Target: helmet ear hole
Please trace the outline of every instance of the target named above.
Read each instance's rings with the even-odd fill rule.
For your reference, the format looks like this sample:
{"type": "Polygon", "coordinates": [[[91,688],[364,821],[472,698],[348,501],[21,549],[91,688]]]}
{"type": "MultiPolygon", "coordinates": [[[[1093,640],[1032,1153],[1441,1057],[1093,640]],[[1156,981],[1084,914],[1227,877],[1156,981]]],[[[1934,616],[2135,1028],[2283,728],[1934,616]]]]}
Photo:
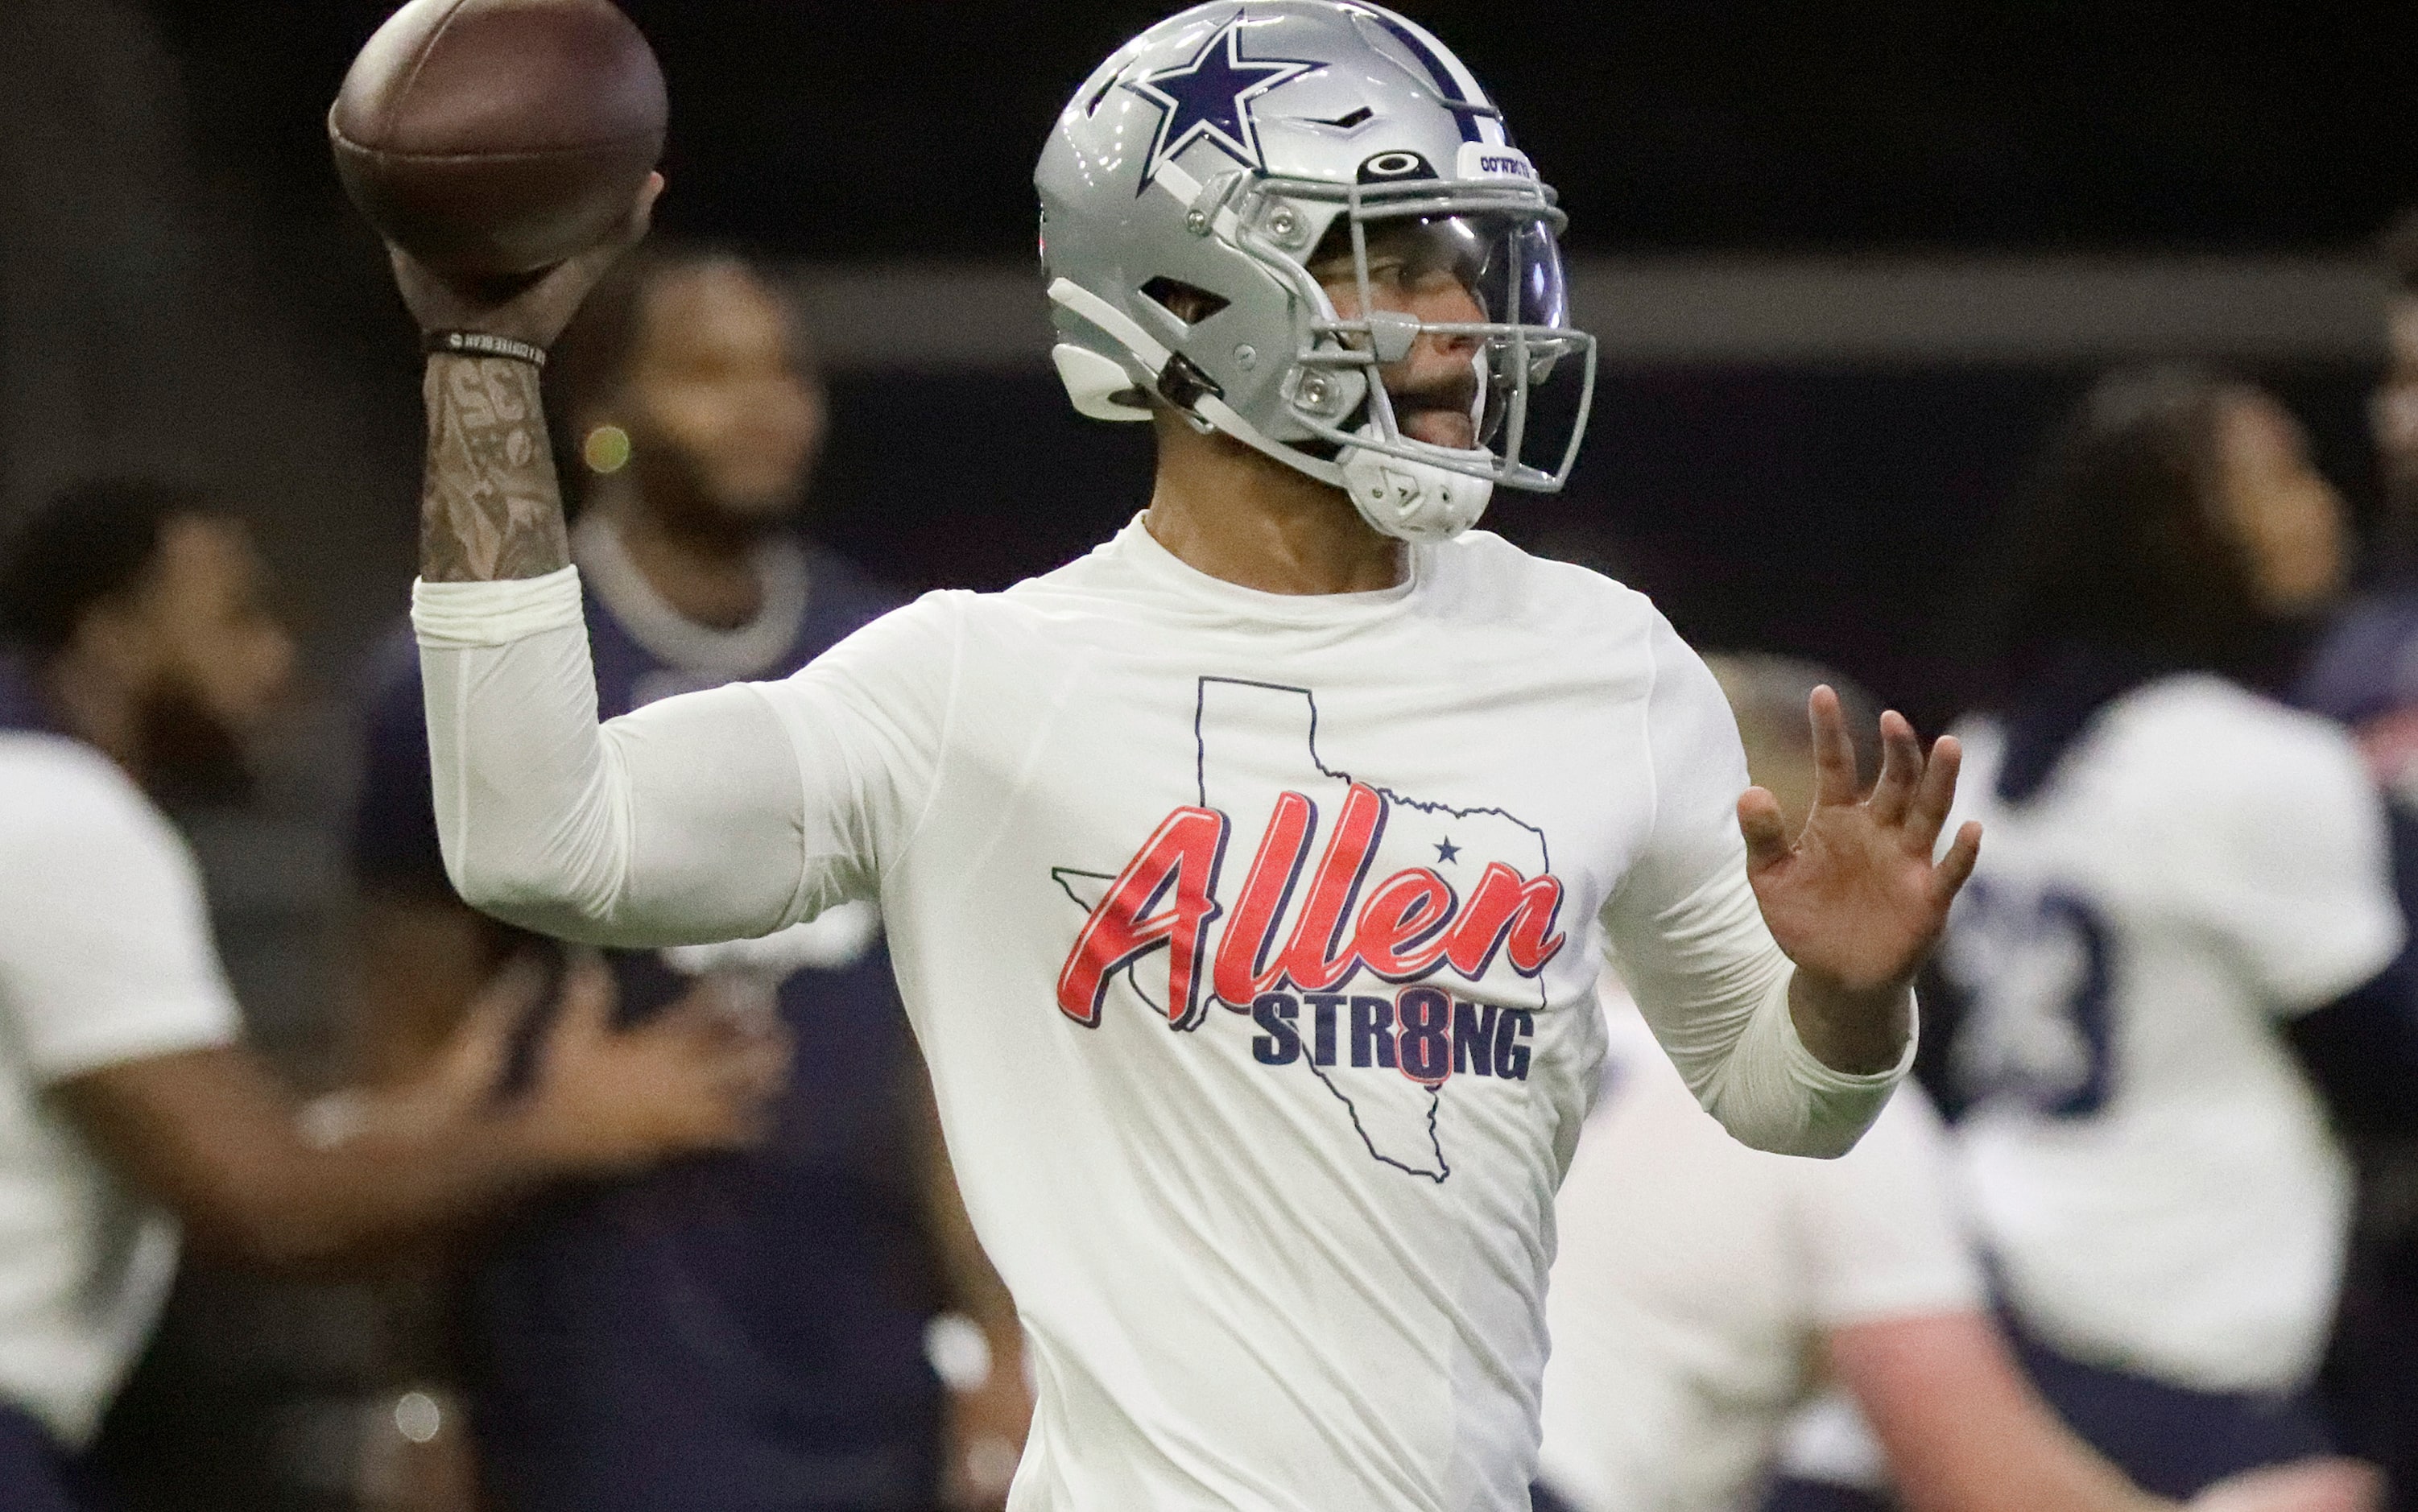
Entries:
{"type": "Polygon", "coordinates": [[[1137,292],[1157,306],[1178,323],[1187,328],[1206,320],[1229,307],[1232,301],[1224,297],[1182,281],[1161,275],[1145,282],[1137,292]]]}

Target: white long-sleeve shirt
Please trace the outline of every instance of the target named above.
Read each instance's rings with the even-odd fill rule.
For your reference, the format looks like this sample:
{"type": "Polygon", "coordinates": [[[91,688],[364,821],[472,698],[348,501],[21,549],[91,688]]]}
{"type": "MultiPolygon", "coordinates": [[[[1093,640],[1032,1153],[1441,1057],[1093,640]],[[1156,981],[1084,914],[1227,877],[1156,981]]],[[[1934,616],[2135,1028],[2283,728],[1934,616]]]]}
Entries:
{"type": "Polygon", "coordinates": [[[1711,677],[1643,597],[1582,569],[1537,560],[1485,533],[1415,551],[1410,580],[1384,592],[1289,598],[1234,587],[1184,566],[1137,523],[1083,559],[1001,594],[937,593],[866,628],[790,680],[670,698],[598,728],[574,577],[421,587],[417,598],[440,832],[463,894],[512,921],[599,943],[658,945],[769,933],[848,898],[878,898],[972,1219],[1018,1302],[1037,1358],[1040,1406],[1011,1504],[1019,1512],[1105,1508],[1524,1508],[1535,1458],[1553,1192],[1571,1153],[1602,1054],[1593,980],[1609,948],[1695,1092],[1740,1137],[1773,1149],[1835,1154],[1873,1119],[1898,1075],[1840,1076],[1803,1049],[1786,1013],[1787,967],[1753,907],[1732,807],[1747,781],[1733,722],[1711,677]]]}

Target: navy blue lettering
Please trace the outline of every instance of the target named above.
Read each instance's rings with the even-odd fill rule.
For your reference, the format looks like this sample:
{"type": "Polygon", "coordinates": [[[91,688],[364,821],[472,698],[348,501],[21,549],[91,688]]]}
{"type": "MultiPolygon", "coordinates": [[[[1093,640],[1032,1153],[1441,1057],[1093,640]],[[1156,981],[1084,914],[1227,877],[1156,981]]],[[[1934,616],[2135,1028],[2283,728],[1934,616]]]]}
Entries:
{"type": "Polygon", "coordinates": [[[1493,1048],[1493,1055],[1498,1076],[1507,1079],[1527,1079],[1530,1063],[1530,1047],[1527,1042],[1531,1037],[1534,1016],[1530,1011],[1506,1008],[1498,1020],[1493,1048]]]}
{"type": "Polygon", "coordinates": [[[1402,990],[1397,998],[1399,1068],[1413,1079],[1433,1085],[1443,1082],[1450,1073],[1452,1064],[1450,1028],[1453,1008],[1448,994],[1431,986],[1416,986],[1402,990]]]}
{"type": "Polygon", "coordinates": [[[1273,992],[1259,995],[1252,1003],[1252,1018],[1265,1032],[1253,1038],[1252,1052],[1258,1063],[1271,1066],[1289,1064],[1300,1057],[1302,1046],[1293,1023],[1298,1015],[1298,1003],[1291,994],[1273,992]]]}
{"type": "Polygon", "coordinates": [[[1305,995],[1304,1000],[1313,1010],[1312,1063],[1319,1066],[1333,1066],[1336,1062],[1337,1008],[1348,999],[1344,994],[1317,993],[1305,995]]]}
{"type": "Polygon", "coordinates": [[[1389,1068],[1396,1066],[1395,1044],[1392,1032],[1394,1022],[1393,1005],[1381,998],[1354,997],[1350,1000],[1352,1029],[1351,1064],[1357,1068],[1373,1064],[1389,1068]]]}
{"type": "Polygon", "coordinates": [[[1452,1006],[1452,1068],[1455,1073],[1490,1077],[1493,1075],[1497,1010],[1494,1004],[1455,1000],[1452,1006]]]}

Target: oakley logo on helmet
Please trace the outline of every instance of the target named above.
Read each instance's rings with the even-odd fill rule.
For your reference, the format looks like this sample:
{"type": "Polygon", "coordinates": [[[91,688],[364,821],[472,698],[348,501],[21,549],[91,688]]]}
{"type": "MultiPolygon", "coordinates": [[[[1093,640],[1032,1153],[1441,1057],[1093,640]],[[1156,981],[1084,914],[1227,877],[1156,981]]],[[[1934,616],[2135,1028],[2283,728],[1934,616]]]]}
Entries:
{"type": "Polygon", "coordinates": [[[1252,111],[1253,102],[1276,87],[1322,67],[1313,61],[1295,59],[1246,59],[1240,52],[1244,20],[1240,15],[1212,35],[1187,64],[1153,72],[1125,86],[1160,108],[1163,115],[1137,191],[1146,191],[1158,170],[1199,140],[1206,140],[1249,169],[1265,168],[1252,111]]]}
{"type": "Polygon", "coordinates": [[[1402,149],[1377,154],[1366,160],[1357,170],[1357,181],[1364,184],[1437,177],[1433,168],[1421,154],[1402,149]]]}

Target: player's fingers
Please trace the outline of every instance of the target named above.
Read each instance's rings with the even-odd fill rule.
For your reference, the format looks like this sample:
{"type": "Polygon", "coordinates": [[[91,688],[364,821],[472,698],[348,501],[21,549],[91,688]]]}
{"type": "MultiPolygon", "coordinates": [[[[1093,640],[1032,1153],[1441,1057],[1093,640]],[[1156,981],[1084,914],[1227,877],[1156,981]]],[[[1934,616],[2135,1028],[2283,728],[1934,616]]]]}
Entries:
{"type": "Polygon", "coordinates": [[[718,1144],[726,1148],[745,1149],[760,1145],[768,1138],[772,1131],[773,1119],[759,1102],[731,1109],[723,1120],[718,1144]]]}
{"type": "Polygon", "coordinates": [[[1885,825],[1896,825],[1905,817],[1909,802],[1923,772],[1922,754],[1911,724],[1893,710],[1880,715],[1879,726],[1883,747],[1881,769],[1869,802],[1873,818],[1885,825]]]}
{"type": "Polygon", "coordinates": [[[785,1048],[759,1039],[742,1046],[727,1046],[696,1067],[696,1080],[690,1084],[695,1099],[689,1117],[715,1144],[751,1144],[762,1139],[773,1119],[773,1102],[788,1082],[789,1061],[785,1048]]]}
{"type": "Polygon", "coordinates": [[[1836,692],[1826,684],[1814,688],[1808,705],[1815,768],[1815,802],[1818,806],[1857,802],[1860,788],[1855,754],[1836,692]]]}
{"type": "Polygon", "coordinates": [[[1905,818],[1904,844],[1910,854],[1930,855],[1953,806],[1957,777],[1961,768],[1961,742],[1953,737],[1943,737],[1935,743],[1931,757],[1908,803],[1905,818]]]}
{"type": "Polygon", "coordinates": [[[619,238],[620,246],[625,248],[643,238],[650,228],[652,211],[666,186],[664,176],[659,172],[650,172],[634,198],[632,208],[621,228],[619,238]]]}
{"type": "Polygon", "coordinates": [[[1766,789],[1756,786],[1746,790],[1737,802],[1737,817],[1747,847],[1750,872],[1760,871],[1786,858],[1792,848],[1777,799],[1766,789]]]}
{"type": "Polygon", "coordinates": [[[387,247],[390,267],[398,283],[407,295],[418,292],[421,287],[436,283],[435,277],[421,262],[395,242],[388,242],[387,247]]]}
{"type": "Polygon", "coordinates": [[[743,1100],[761,1101],[776,1094],[788,1084],[792,1061],[787,1043],[760,1037],[735,1051],[724,1061],[721,1071],[724,1087],[743,1100]]]}
{"type": "Polygon", "coordinates": [[[791,1051],[788,1030],[775,1019],[734,1009],[717,998],[693,993],[650,1021],[647,1029],[671,1053],[681,1057],[706,1083],[719,1090],[759,1096],[787,1084],[791,1051]]]}
{"type": "Polygon", "coordinates": [[[734,1065],[751,1064],[765,1058],[785,1065],[792,1046],[788,1028],[776,1017],[717,1007],[704,1010],[685,1006],[676,1011],[694,1045],[719,1063],[734,1065]]]}
{"type": "Polygon", "coordinates": [[[613,230],[595,243],[544,272],[526,297],[513,302],[526,306],[516,320],[521,328],[513,333],[549,346],[596,283],[623,253],[645,237],[650,228],[654,203],[663,190],[662,175],[652,173],[634,194],[629,207],[613,230]]]}
{"type": "Polygon", "coordinates": [[[568,953],[559,1003],[556,1038],[593,1037],[606,1031],[617,995],[611,972],[600,955],[592,950],[575,949],[568,953]]]}
{"type": "Polygon", "coordinates": [[[1931,895],[1936,905],[1944,909],[1951,903],[1973,871],[1978,856],[1982,836],[1982,826],[1978,821],[1968,820],[1960,829],[1949,848],[1934,868],[1930,884],[1931,895]]]}
{"type": "Polygon", "coordinates": [[[467,1092],[491,1086],[508,1056],[512,1037],[527,1015],[537,1005],[544,986],[544,974],[539,961],[525,953],[513,958],[467,1004],[463,1020],[447,1042],[444,1057],[448,1077],[467,1092]]]}

